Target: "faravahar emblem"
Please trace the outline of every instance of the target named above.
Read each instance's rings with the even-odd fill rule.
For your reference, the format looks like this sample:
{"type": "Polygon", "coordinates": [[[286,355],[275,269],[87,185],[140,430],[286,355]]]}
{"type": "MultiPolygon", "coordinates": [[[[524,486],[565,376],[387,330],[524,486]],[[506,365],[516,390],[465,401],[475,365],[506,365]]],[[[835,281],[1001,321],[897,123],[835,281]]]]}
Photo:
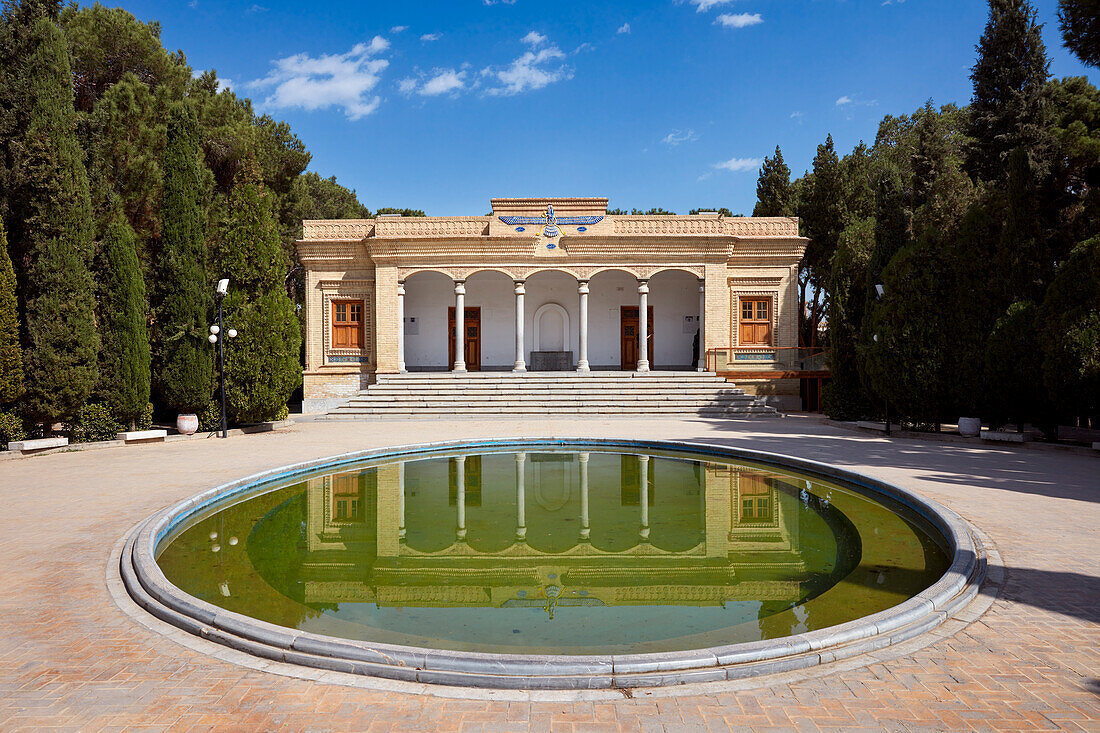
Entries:
{"type": "MultiPolygon", "coordinates": [[[[546,212],[541,216],[537,217],[525,216],[500,216],[499,219],[504,223],[510,225],[540,225],[539,234],[549,238],[553,238],[562,234],[558,226],[577,226],[579,232],[585,231],[587,226],[601,222],[604,216],[585,216],[559,217],[555,215],[552,205],[548,205],[546,212]]],[[[524,231],[524,227],[520,226],[516,231],[524,231]]]]}

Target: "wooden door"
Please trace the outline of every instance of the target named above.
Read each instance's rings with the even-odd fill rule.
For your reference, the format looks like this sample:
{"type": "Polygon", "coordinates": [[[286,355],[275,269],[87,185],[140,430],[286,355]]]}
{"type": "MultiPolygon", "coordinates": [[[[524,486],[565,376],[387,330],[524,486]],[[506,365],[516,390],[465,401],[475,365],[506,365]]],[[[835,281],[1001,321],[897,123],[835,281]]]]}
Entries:
{"type": "MultiPolygon", "coordinates": [[[[480,324],[480,307],[466,307],[464,311],[464,328],[465,332],[464,345],[464,359],[467,371],[480,371],[481,363],[480,324]]],[[[448,354],[448,367],[453,366],[455,359],[455,327],[456,313],[454,307],[449,307],[448,312],[448,339],[449,343],[448,354]]]]}
{"type": "MultiPolygon", "coordinates": [[[[621,370],[633,370],[637,368],[638,356],[638,314],[639,308],[635,306],[621,306],[621,370]]],[[[648,356],[651,366],[653,362],[653,306],[648,306],[648,318],[647,347],[648,356]]]]}

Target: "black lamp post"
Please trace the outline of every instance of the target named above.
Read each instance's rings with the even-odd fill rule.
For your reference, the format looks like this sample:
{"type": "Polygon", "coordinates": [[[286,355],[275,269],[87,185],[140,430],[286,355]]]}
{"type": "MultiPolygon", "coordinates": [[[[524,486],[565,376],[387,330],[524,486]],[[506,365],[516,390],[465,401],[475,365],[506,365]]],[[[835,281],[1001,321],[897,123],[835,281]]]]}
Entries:
{"type": "MultiPolygon", "coordinates": [[[[218,345],[219,386],[221,407],[221,438],[227,438],[227,415],[224,366],[223,307],[223,300],[227,292],[229,279],[220,279],[216,291],[216,299],[218,308],[217,323],[209,328],[211,333],[209,337],[210,342],[218,345]]],[[[231,338],[235,338],[237,334],[235,329],[229,328],[227,335],[231,338]]]]}
{"type": "MultiPolygon", "coordinates": [[[[891,433],[891,428],[888,397],[885,400],[885,435],[889,436],[891,433]]],[[[876,284],[875,288],[878,300],[881,301],[885,293],[884,286],[881,284],[876,284]]],[[[879,336],[875,333],[875,342],[879,336]]]]}

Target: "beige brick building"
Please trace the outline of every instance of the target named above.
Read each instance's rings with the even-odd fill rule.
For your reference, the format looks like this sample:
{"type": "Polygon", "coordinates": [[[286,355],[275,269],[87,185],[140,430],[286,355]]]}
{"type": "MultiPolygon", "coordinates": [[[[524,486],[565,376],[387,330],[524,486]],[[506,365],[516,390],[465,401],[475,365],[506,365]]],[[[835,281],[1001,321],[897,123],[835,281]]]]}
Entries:
{"type": "Polygon", "coordinates": [[[797,218],[725,217],[713,212],[682,216],[608,215],[606,198],[492,199],[490,216],[424,217],[381,216],[363,220],[306,220],[297,252],[306,271],[306,342],[304,392],[306,412],[322,411],[353,397],[378,375],[408,371],[512,371],[700,370],[744,373],[739,386],[774,396],[784,409],[797,408],[798,382],[791,369],[797,351],[797,268],[808,240],[799,236],[797,218]]]}

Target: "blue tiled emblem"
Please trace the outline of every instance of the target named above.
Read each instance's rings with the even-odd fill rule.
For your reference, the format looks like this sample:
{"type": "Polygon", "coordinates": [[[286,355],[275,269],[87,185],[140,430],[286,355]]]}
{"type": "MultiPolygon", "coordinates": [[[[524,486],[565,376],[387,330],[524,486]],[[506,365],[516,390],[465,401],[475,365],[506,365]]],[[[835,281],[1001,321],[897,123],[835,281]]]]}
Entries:
{"type": "MultiPolygon", "coordinates": [[[[561,233],[559,226],[578,226],[577,232],[587,231],[587,225],[593,225],[603,220],[604,216],[556,217],[552,205],[549,205],[545,213],[540,217],[516,216],[500,216],[499,219],[504,223],[510,225],[542,225],[538,233],[549,238],[558,237],[561,233]]],[[[516,231],[524,231],[524,228],[517,228],[516,231]]]]}

